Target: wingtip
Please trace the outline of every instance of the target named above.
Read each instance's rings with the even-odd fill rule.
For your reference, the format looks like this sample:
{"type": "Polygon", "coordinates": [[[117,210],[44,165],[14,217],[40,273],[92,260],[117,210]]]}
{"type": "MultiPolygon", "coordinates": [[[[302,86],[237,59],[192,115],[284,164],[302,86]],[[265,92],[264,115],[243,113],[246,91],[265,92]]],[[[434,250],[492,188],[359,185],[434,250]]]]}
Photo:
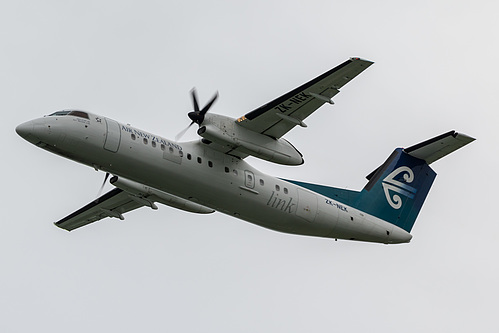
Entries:
{"type": "Polygon", "coordinates": [[[476,138],[475,138],[463,133],[455,131],[455,137],[461,140],[461,141],[465,141],[469,143],[470,143],[476,140],[476,138]]]}
{"type": "Polygon", "coordinates": [[[359,61],[366,62],[372,64],[375,62],[369,60],[358,57],[351,57],[350,60],[353,61],[359,61]]]}
{"type": "Polygon", "coordinates": [[[65,230],[68,232],[69,232],[73,229],[69,230],[71,229],[67,229],[63,227],[58,224],[60,222],[53,222],[54,225],[60,229],[65,230]]]}

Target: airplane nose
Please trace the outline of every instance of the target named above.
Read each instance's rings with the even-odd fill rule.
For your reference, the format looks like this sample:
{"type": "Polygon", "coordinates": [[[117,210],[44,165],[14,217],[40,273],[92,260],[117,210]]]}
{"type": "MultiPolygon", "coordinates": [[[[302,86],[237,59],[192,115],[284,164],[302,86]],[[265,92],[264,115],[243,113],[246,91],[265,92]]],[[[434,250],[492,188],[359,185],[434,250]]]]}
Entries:
{"type": "Polygon", "coordinates": [[[16,129],[17,134],[23,138],[29,141],[28,136],[29,138],[32,134],[33,130],[33,123],[32,121],[28,121],[17,126],[16,129]]]}
{"type": "Polygon", "coordinates": [[[16,131],[20,137],[21,136],[24,139],[31,143],[36,144],[40,141],[39,135],[40,133],[39,131],[35,131],[35,126],[36,122],[37,121],[33,120],[21,124],[16,127],[16,131]]]}

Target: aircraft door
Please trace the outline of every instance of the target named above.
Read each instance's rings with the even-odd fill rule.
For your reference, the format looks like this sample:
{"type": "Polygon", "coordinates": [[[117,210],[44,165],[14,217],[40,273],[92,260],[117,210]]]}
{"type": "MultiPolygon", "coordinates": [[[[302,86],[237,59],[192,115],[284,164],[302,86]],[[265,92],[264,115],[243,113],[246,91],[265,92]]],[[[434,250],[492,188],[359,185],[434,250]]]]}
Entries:
{"type": "Polygon", "coordinates": [[[244,171],[245,175],[245,186],[248,188],[253,189],[255,186],[255,178],[253,172],[246,170],[244,171]]]}
{"type": "Polygon", "coordinates": [[[120,125],[116,121],[106,118],[105,117],[106,125],[106,137],[104,145],[104,149],[105,149],[112,152],[117,152],[120,144],[121,136],[121,132],[120,125]]]}
{"type": "Polygon", "coordinates": [[[314,194],[299,188],[298,189],[298,200],[296,212],[297,216],[301,217],[310,222],[314,222],[317,214],[318,205],[317,196],[314,194]]]}

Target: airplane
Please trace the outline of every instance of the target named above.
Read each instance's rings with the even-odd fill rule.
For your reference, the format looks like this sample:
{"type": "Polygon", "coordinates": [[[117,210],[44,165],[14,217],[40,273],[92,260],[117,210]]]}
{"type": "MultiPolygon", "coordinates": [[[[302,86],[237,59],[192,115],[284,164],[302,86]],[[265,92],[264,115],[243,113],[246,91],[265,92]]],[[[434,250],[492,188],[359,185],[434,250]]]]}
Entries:
{"type": "Polygon", "coordinates": [[[367,183],[361,191],[338,188],[270,176],[250,166],[244,158],[251,156],[282,165],[300,165],[304,163],[303,155],[282,136],[296,126],[307,127],[304,120],[325,103],[334,104],[332,99],[342,87],[374,63],[360,58],[351,58],[336,67],[237,119],[208,112],[218,96],[217,92],[204,107],[200,108],[195,90],[190,91],[194,111],[187,113],[192,123],[173,141],[103,116],[80,110],[63,110],[16,126],[16,132],[27,141],[48,151],[105,172],[104,185],[111,174],[110,182],[115,188],[55,223],[57,227],[70,231],[108,217],[124,220],[124,213],[144,206],[156,210],[159,203],[193,213],[208,214],[217,211],[272,230],[291,234],[389,244],[409,243],[412,238],[411,231],[436,175],[430,164],[476,139],[455,131],[448,132],[407,148],[396,148],[385,162],[367,176],[367,183]],[[181,136],[193,124],[198,124],[199,141],[177,142],[181,136]]]}

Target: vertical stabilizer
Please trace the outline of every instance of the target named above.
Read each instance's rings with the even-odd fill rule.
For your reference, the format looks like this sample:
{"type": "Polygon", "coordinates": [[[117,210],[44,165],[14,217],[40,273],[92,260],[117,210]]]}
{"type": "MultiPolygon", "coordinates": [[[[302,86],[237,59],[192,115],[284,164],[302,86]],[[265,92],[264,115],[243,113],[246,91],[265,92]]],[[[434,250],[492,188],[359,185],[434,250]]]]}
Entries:
{"type": "Polygon", "coordinates": [[[360,193],[356,204],[357,208],[368,213],[393,224],[409,232],[411,231],[420,210],[435,178],[436,174],[428,165],[425,161],[409,155],[403,149],[398,148],[390,156],[383,165],[376,170],[369,178],[369,182],[360,193]]]}
{"type": "Polygon", "coordinates": [[[355,206],[359,209],[400,227],[406,231],[410,232],[433,182],[437,175],[428,165],[475,140],[469,136],[451,131],[405,149],[399,148],[393,152],[384,164],[367,176],[368,183],[358,196],[355,206]]]}
{"type": "Polygon", "coordinates": [[[451,131],[405,149],[397,148],[382,165],[367,176],[368,183],[361,192],[354,191],[296,181],[288,181],[355,208],[393,224],[409,232],[412,228],[437,174],[428,165],[475,140],[469,136],[451,131]]]}

